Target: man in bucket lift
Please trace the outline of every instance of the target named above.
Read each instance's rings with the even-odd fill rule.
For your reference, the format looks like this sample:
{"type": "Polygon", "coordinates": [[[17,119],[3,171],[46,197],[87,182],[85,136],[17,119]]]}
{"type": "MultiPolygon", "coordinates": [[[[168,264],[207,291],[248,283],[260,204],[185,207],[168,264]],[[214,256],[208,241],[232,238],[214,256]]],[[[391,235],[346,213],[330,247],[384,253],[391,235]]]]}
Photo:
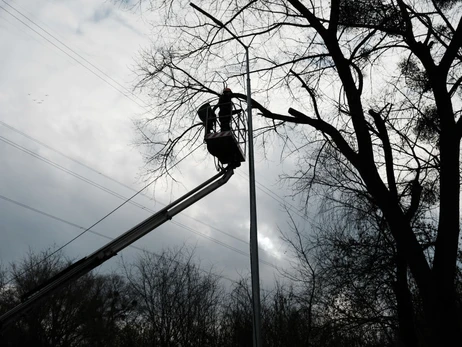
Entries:
{"type": "Polygon", "coordinates": [[[237,114],[242,110],[238,109],[233,109],[234,105],[231,100],[232,96],[232,92],[230,88],[224,88],[223,92],[219,99],[218,103],[213,109],[214,112],[219,107],[219,119],[222,132],[231,130],[231,121],[232,115],[237,114]]]}
{"type": "Polygon", "coordinates": [[[225,88],[216,105],[212,108],[209,103],[204,104],[198,109],[198,113],[199,117],[204,124],[205,128],[205,133],[208,134],[211,132],[214,127],[216,120],[215,110],[219,107],[219,112],[218,114],[220,123],[221,131],[227,131],[231,130],[231,121],[232,115],[237,114],[242,111],[239,109],[233,109],[234,105],[231,100],[232,96],[232,92],[230,88],[225,88]]]}
{"type": "MultiPolygon", "coordinates": [[[[203,123],[205,128],[205,134],[204,139],[207,144],[208,151],[214,156],[218,158],[218,160],[222,165],[227,164],[237,167],[241,166],[241,162],[245,161],[245,156],[239,144],[235,138],[236,134],[231,133],[231,122],[233,114],[238,114],[243,110],[235,108],[233,102],[231,101],[232,95],[231,89],[225,88],[216,105],[212,107],[208,102],[202,105],[197,112],[199,117],[203,123]],[[210,133],[215,131],[215,126],[217,121],[217,117],[215,111],[218,107],[220,112],[218,112],[221,130],[219,134],[208,136],[210,133]]],[[[240,129],[234,129],[238,131],[240,129]]]]}

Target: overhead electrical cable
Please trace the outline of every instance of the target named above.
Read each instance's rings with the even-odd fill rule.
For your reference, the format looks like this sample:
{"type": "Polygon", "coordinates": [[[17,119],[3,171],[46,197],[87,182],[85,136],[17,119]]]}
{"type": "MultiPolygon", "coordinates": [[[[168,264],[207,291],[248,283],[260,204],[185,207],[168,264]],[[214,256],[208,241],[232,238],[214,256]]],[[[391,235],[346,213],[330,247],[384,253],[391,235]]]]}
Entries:
{"type": "MultiPolygon", "coordinates": [[[[156,211],[130,199],[85,177],[70,170],[58,164],[53,161],[42,156],[12,141],[0,135],[0,141],[1,141],[13,147],[62,171],[76,178],[124,201],[128,200],[127,202],[143,210],[153,213],[157,212],[156,211]]],[[[190,218],[219,232],[242,243],[247,244],[247,241],[233,235],[220,229],[210,225],[186,214],[184,214],[186,217],[190,218]]],[[[112,180],[123,185],[127,188],[133,191],[138,195],[142,195],[152,200],[155,200],[143,193],[144,189],[140,192],[113,179],[112,180]]],[[[199,148],[200,145],[187,155],[188,156],[190,155],[199,148]]],[[[161,205],[165,206],[167,205],[157,201],[155,201],[161,205]]],[[[172,166],[169,170],[178,164],[179,162],[172,166]]],[[[92,169],[92,171],[99,173],[97,170],[92,169]]]]}
{"type": "MultiPolygon", "coordinates": [[[[227,248],[243,255],[249,258],[249,254],[230,245],[217,239],[210,236],[204,234],[190,227],[176,221],[172,220],[171,222],[187,230],[191,231],[191,232],[204,237],[212,241],[213,242],[223,246],[227,248]]],[[[277,270],[278,270],[277,266],[271,263],[261,259],[259,261],[264,264],[277,270]]]]}
{"type": "MultiPolygon", "coordinates": [[[[0,141],[1,141],[27,154],[56,168],[57,169],[62,171],[78,179],[99,189],[104,191],[118,198],[123,200],[127,200],[127,198],[91,180],[60,165],[55,162],[40,155],[12,141],[0,135],[0,141]]],[[[144,209],[144,206],[135,202],[129,202],[139,207],[144,209]]]]}
{"type": "MultiPolygon", "coordinates": [[[[154,214],[156,211],[138,203],[133,202],[132,199],[138,195],[142,194],[144,190],[154,183],[154,180],[137,192],[132,197],[127,198],[111,190],[65,168],[62,166],[46,158],[41,156],[34,152],[9,140],[2,136],[0,136],[0,140],[36,158],[45,162],[85,182],[114,196],[124,200],[123,203],[110,212],[81,233],[56,250],[55,253],[59,251],[74,241],[85,233],[108,217],[127,203],[130,203],[141,209],[145,210],[154,214]]],[[[211,237],[194,229],[176,221],[170,221],[174,224],[186,230],[194,233],[220,245],[241,254],[248,256],[248,254],[224,242],[211,237]]],[[[217,228],[213,227],[212,228],[246,244],[247,242],[217,228]]],[[[200,145],[184,157],[169,168],[170,169],[177,165],[199,148],[200,145]]],[[[263,263],[276,269],[277,269],[274,265],[264,260],[259,260],[263,263]]],[[[53,252],[50,256],[54,254],[53,252]]]]}
{"type": "MultiPolygon", "coordinates": [[[[67,155],[61,151],[56,149],[41,141],[6,123],[0,119],[0,124],[11,130],[44,147],[62,156],[71,161],[84,167],[89,170],[126,188],[133,191],[137,191],[134,188],[126,184],[115,179],[110,176],[105,174],[100,171],[95,169],[80,161],[67,155]]],[[[145,194],[141,194],[150,199],[152,199],[145,194]]]]}
{"type": "MultiPolygon", "coordinates": [[[[70,170],[65,168],[42,156],[12,141],[0,136],[0,140],[20,150],[61,170],[98,188],[103,190],[112,195],[122,199],[126,199],[125,197],[86,178],[70,170]]],[[[107,175],[98,170],[95,169],[80,161],[75,159],[56,149],[19,130],[12,126],[0,120],[0,124],[17,133],[45,147],[99,175],[116,183],[132,191],[137,192],[134,188],[107,175]]],[[[210,228],[236,240],[243,243],[248,244],[248,241],[231,234],[211,225],[185,213],[182,215],[210,228]]],[[[135,202],[129,202],[132,204],[144,210],[155,213],[155,211],[145,206],[135,202]]],[[[139,194],[163,206],[167,205],[151,197],[144,193],[139,194]]]]}
{"type": "MultiPolygon", "coordinates": [[[[110,176],[105,174],[98,170],[76,159],[69,156],[62,152],[10,125],[0,120],[0,124],[34,142],[58,154],[75,163],[80,165],[97,174],[132,191],[137,192],[134,188],[110,176]]],[[[289,203],[283,198],[273,192],[264,185],[257,181],[257,188],[284,206],[288,205],[292,207],[291,210],[298,214],[302,218],[306,218],[298,213],[295,207],[289,203]],[[277,195],[275,197],[271,195],[277,195]]],[[[210,228],[236,240],[243,243],[248,244],[248,241],[241,238],[237,237],[218,228],[189,215],[184,212],[182,215],[210,228]]],[[[165,204],[142,192],[141,195],[160,204],[161,206],[165,206],[165,204]]],[[[132,202],[135,206],[140,205],[139,207],[150,212],[156,212],[142,205],[132,202]]],[[[248,177],[237,171],[236,172],[238,175],[248,180],[248,177]]],[[[41,160],[40,158],[37,158],[38,154],[35,153],[34,157],[41,160]]],[[[29,150],[24,152],[29,154],[29,150]]],[[[21,148],[15,147],[21,150],[21,148]]],[[[21,147],[23,146],[17,145],[21,147]]]]}
{"type": "MultiPolygon", "coordinates": [[[[302,215],[296,207],[278,194],[276,193],[272,190],[268,188],[263,184],[256,181],[257,185],[257,188],[262,192],[267,195],[271,198],[276,201],[285,208],[289,209],[293,212],[299,217],[310,223],[317,224],[313,219],[305,215],[302,215]]],[[[241,173],[237,174],[247,180],[249,179],[247,176],[241,173]]]]}
{"type": "MultiPolygon", "coordinates": [[[[76,236],[57,249],[39,262],[36,266],[40,264],[48,259],[52,256],[57,253],[80,237],[82,236],[115,212],[123,206],[129,202],[144,190],[146,189],[156,181],[154,178],[151,182],[146,185],[133,195],[111,211],[101,218],[96,222],[89,227],[84,230],[76,236]]],[[[197,147],[178,161],[169,168],[170,170],[192,154],[196,150],[200,147],[198,145],[197,147]]],[[[5,197],[3,200],[10,201],[14,201],[10,199],[5,197]]],[[[0,136],[0,140],[3,141],[3,137],[0,136]]],[[[22,205],[25,206],[27,205],[22,205]]]]}
{"type": "MultiPolygon", "coordinates": [[[[2,195],[0,195],[0,199],[37,213],[60,222],[64,223],[79,229],[83,230],[83,232],[88,232],[111,240],[115,239],[110,237],[92,230],[92,229],[97,223],[90,227],[86,228],[77,224],[68,221],[64,219],[45,212],[2,195]]],[[[211,241],[222,246],[247,257],[249,256],[249,254],[241,250],[230,245],[215,238],[209,236],[185,225],[176,221],[172,220],[171,222],[176,225],[182,228],[186,229],[211,241]]],[[[56,253],[61,250],[67,245],[80,236],[81,233],[62,246],[50,256],[56,253]]],[[[277,270],[278,269],[275,265],[263,260],[259,260],[264,264],[268,266],[272,267],[277,270]]],[[[146,250],[138,247],[133,247],[140,250],[146,250]]]]}
{"type": "MultiPolygon", "coordinates": [[[[85,230],[86,228],[75,223],[66,220],[43,211],[22,203],[14,200],[0,194],[0,199],[1,199],[10,203],[21,207],[55,220],[68,225],[74,227],[78,229],[85,230]]],[[[158,253],[133,245],[127,246],[129,247],[134,249],[152,254],[158,257],[162,257],[158,253]]],[[[101,233],[94,230],[88,230],[88,232],[111,241],[115,239],[102,233],[101,233]]],[[[27,271],[25,271],[20,274],[6,282],[5,282],[3,286],[7,285],[13,281],[18,276],[24,275],[27,271]]],[[[230,281],[234,283],[235,281],[231,279],[221,275],[214,274],[215,276],[223,278],[230,281]]],[[[205,270],[199,268],[201,271],[209,273],[205,270]]]]}
{"type": "MultiPolygon", "coordinates": [[[[138,99],[142,100],[138,97],[132,92],[122,86],[122,91],[117,85],[121,86],[117,81],[115,85],[90,68],[74,56],[65,50],[40,32],[38,31],[20,18],[1,5],[0,4],[0,9],[2,9],[11,16],[17,20],[31,30],[44,39],[56,48],[76,62],[97,77],[117,91],[133,102],[147,111],[151,113],[151,110],[147,109],[148,105],[146,105],[143,100],[144,105],[140,104],[129,95],[135,95],[138,99]]],[[[41,27],[19,11],[13,7],[4,0],[1,0],[13,9],[53,38],[79,57],[83,58],[82,59],[101,73],[106,76],[109,76],[100,69],[77,53],[47,31],[41,27]]],[[[116,81],[110,77],[109,77],[111,80],[116,81]]]]}
{"type": "MultiPolygon", "coordinates": [[[[26,153],[55,167],[93,186],[121,199],[126,200],[127,198],[110,189],[103,186],[68,169],[12,141],[0,136],[0,140],[26,153]]],[[[162,203],[143,193],[138,192],[133,188],[77,160],[72,158],[48,145],[30,136],[8,124],[0,120],[0,124],[5,126],[10,129],[43,146],[92,171],[139,194],[164,206],[167,204],[162,203]]],[[[231,234],[209,224],[184,213],[182,215],[223,234],[238,241],[248,245],[248,241],[231,234]]],[[[207,235],[197,231],[180,223],[175,221],[176,224],[184,229],[206,238],[211,239],[207,235]]],[[[134,201],[129,201],[129,203],[139,208],[152,213],[155,213],[156,211],[134,201]]],[[[270,263],[265,261],[261,259],[260,262],[266,262],[267,265],[274,266],[270,263]]],[[[259,247],[260,251],[266,251],[260,247],[259,247]]],[[[198,149],[198,145],[194,151],[198,149]]]]}
{"type": "MultiPolygon", "coordinates": [[[[0,195],[0,199],[23,208],[34,212],[68,225],[77,228],[93,234],[107,239],[111,241],[115,239],[99,232],[84,227],[77,224],[30,206],[7,197],[3,195],[0,195]]],[[[204,236],[212,241],[248,258],[249,254],[243,251],[229,245],[216,239],[203,234],[178,222],[172,221],[174,225],[175,224],[182,227],[189,228],[194,233],[204,236]]],[[[149,251],[143,248],[132,245],[130,245],[131,248],[147,252],[159,256],[156,252],[149,251]]],[[[56,250],[45,258],[40,261],[36,266],[61,250],[65,245],[56,250]]],[[[273,269],[279,270],[275,265],[263,260],[260,260],[261,263],[273,268],[273,269]]],[[[5,285],[12,282],[14,278],[6,282],[5,285]]],[[[24,274],[28,271],[24,271],[24,272],[16,276],[16,277],[24,274]]]]}
{"type": "MultiPolygon", "coordinates": [[[[58,42],[63,46],[73,53],[99,72],[108,78],[126,92],[139,100],[144,103],[144,101],[131,91],[114,79],[109,75],[101,69],[86,58],[77,52],[61,40],[38,24],[33,20],[24,14],[19,10],[4,0],[2,0],[5,4],[39,28],[48,35],[58,42]]],[[[149,106],[146,103],[145,106],[149,106]]]]}

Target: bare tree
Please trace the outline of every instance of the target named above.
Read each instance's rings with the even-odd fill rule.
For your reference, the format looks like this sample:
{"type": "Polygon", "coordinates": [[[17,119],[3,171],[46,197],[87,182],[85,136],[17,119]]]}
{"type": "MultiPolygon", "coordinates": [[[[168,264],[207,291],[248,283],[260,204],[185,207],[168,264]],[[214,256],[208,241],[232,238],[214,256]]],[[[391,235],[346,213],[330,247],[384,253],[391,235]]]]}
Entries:
{"type": "MultiPolygon", "coordinates": [[[[317,330],[312,328],[318,324],[312,313],[312,309],[303,296],[298,295],[295,290],[294,286],[277,282],[274,289],[264,295],[265,300],[263,307],[263,329],[262,327],[264,345],[269,346],[280,347],[289,345],[292,346],[315,346],[317,330]]],[[[324,340],[318,345],[327,345],[328,341],[324,340]]]]}
{"type": "MultiPolygon", "coordinates": [[[[85,345],[100,346],[114,345],[116,335],[119,329],[119,325],[123,323],[127,311],[131,309],[131,303],[120,277],[113,275],[95,275],[90,273],[64,288],[58,293],[51,296],[32,309],[24,316],[2,332],[0,339],[2,346],[24,346],[28,345],[41,346],[81,346],[85,345]]],[[[59,252],[45,251],[38,254],[31,252],[20,262],[11,266],[13,281],[1,287],[1,301],[0,306],[3,312],[7,311],[19,303],[23,296],[57,273],[70,263],[59,252]]]]}
{"type": "MultiPolygon", "coordinates": [[[[462,133],[461,108],[461,59],[462,29],[460,1],[426,0],[361,1],[335,0],[328,4],[322,1],[236,1],[225,3],[211,0],[200,4],[249,44],[255,85],[253,106],[268,123],[259,123],[264,130],[271,126],[286,142],[286,148],[300,157],[300,171],[293,175],[300,190],[311,195],[318,188],[327,189],[332,196],[342,200],[342,189],[352,188],[365,196],[377,207],[388,228],[405,276],[410,272],[422,303],[427,345],[457,345],[462,344],[460,308],[455,289],[460,222],[460,140],[462,133]],[[430,249],[422,245],[417,225],[432,211],[435,219],[435,232],[430,249]],[[319,160],[328,151],[340,165],[330,170],[337,178],[320,176],[317,171],[319,160]],[[285,115],[271,99],[283,93],[292,106],[285,115]],[[290,123],[304,126],[293,129],[290,123]]],[[[159,174],[165,173],[166,163],[180,150],[189,149],[199,134],[187,130],[196,129],[194,109],[206,98],[217,94],[223,83],[238,85],[243,77],[243,51],[221,26],[192,11],[184,1],[150,1],[151,8],[164,15],[157,27],[165,37],[175,38],[147,51],[140,62],[141,77],[138,87],[149,90],[157,107],[156,117],[149,119],[168,136],[153,138],[144,131],[146,142],[153,144],[154,154],[150,159],[159,174]]],[[[243,94],[235,93],[233,97],[245,99],[243,94]]]]}
{"type": "MultiPolygon", "coordinates": [[[[294,295],[307,313],[305,322],[309,332],[309,339],[313,344],[328,340],[335,344],[336,339],[353,342],[359,346],[394,345],[398,329],[398,320],[396,316],[396,298],[393,292],[393,286],[395,282],[395,266],[393,248],[386,247],[387,237],[384,232],[377,232],[375,224],[370,224],[371,218],[356,220],[350,207],[343,215],[339,207],[334,210],[321,215],[319,223],[312,221],[303,226],[299,225],[292,219],[287,229],[281,230],[284,241],[289,245],[294,258],[292,270],[287,270],[282,274],[294,283],[294,295]]],[[[409,317],[411,325],[414,316],[409,317]]]]}
{"type": "MultiPolygon", "coordinates": [[[[406,262],[398,251],[387,223],[381,211],[369,193],[365,190],[349,166],[345,166],[336,152],[325,150],[317,156],[316,177],[310,179],[309,184],[322,182],[324,188],[321,203],[319,222],[311,226],[314,236],[304,235],[297,226],[292,222],[293,236],[285,235],[285,239],[290,245],[299,261],[296,275],[297,279],[305,278],[313,284],[317,277],[318,287],[322,288],[321,296],[327,299],[327,312],[337,311],[336,315],[344,317],[340,321],[345,328],[352,327],[357,330],[360,326],[369,331],[371,325],[389,335],[391,331],[396,331],[401,341],[407,345],[415,345],[418,340],[426,340],[426,328],[422,326],[421,311],[421,301],[416,294],[415,282],[409,276],[406,262]],[[315,270],[312,264],[316,264],[315,270]]],[[[422,192],[424,199],[415,211],[412,226],[417,239],[427,257],[431,258],[436,227],[428,202],[431,193],[427,189],[422,192]]],[[[302,179],[299,184],[306,184],[302,179]]]]}
{"type": "Polygon", "coordinates": [[[171,346],[215,346],[218,338],[219,318],[219,307],[221,296],[221,289],[219,285],[219,278],[211,273],[203,273],[193,259],[193,253],[183,248],[178,250],[164,250],[160,256],[145,252],[133,265],[125,265],[127,280],[138,304],[136,309],[137,319],[136,323],[142,335],[142,345],[171,346]]]}
{"type": "Polygon", "coordinates": [[[247,279],[242,278],[233,285],[223,304],[223,313],[221,321],[221,331],[223,342],[223,346],[244,346],[242,347],[252,346],[253,341],[252,328],[252,309],[251,290],[247,279]]]}

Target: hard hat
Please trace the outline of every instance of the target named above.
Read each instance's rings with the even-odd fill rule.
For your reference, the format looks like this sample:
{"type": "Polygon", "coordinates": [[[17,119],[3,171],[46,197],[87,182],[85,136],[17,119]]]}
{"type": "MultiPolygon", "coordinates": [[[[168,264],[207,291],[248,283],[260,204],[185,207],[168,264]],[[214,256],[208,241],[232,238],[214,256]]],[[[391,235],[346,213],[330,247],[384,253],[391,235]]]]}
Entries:
{"type": "Polygon", "coordinates": [[[230,92],[232,92],[230,88],[224,88],[223,93],[228,92],[232,93],[230,92]]]}

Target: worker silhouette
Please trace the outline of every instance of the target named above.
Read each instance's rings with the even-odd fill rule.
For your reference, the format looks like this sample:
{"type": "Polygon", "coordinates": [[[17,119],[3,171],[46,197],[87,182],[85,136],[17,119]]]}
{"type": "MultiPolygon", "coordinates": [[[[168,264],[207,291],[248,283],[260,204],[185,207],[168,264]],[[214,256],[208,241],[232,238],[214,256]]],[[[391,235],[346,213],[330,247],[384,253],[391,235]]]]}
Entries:
{"type": "Polygon", "coordinates": [[[218,103],[213,109],[214,112],[218,107],[219,109],[218,116],[220,124],[221,131],[227,131],[231,130],[231,123],[232,115],[237,114],[242,111],[239,109],[234,109],[234,105],[231,100],[232,96],[232,92],[230,88],[224,88],[223,92],[218,101],[218,103]]]}

